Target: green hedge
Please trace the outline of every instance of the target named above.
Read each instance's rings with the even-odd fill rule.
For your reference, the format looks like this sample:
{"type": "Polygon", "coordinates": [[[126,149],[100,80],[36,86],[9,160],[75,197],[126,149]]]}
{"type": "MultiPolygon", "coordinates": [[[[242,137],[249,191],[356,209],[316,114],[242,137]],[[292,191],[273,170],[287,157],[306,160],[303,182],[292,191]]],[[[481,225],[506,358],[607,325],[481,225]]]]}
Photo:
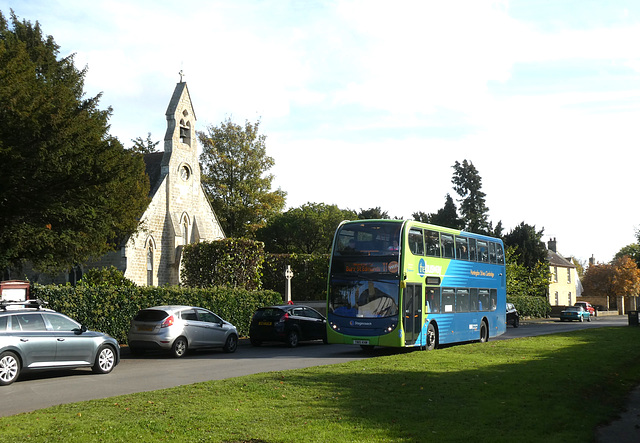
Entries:
{"type": "Polygon", "coordinates": [[[548,301],[545,297],[531,296],[507,296],[507,302],[513,303],[520,315],[522,317],[545,318],[549,316],[551,312],[551,307],[548,301]]]}
{"type": "Polygon", "coordinates": [[[129,287],[43,286],[35,285],[32,291],[33,296],[49,303],[47,307],[65,314],[91,329],[107,333],[115,338],[121,343],[125,343],[131,319],[139,309],[155,306],[172,304],[198,306],[211,310],[237,327],[240,336],[248,336],[251,315],[258,307],[282,303],[281,295],[273,291],[265,290],[249,291],[245,289],[220,287],[208,288],[152,287],[129,287]]]}
{"type": "Polygon", "coordinates": [[[329,254],[266,254],[262,272],[262,288],[279,292],[284,297],[286,280],[285,271],[289,264],[294,275],[291,282],[292,299],[298,301],[309,301],[322,300],[326,298],[327,277],[329,262],[329,254]]]}
{"type": "Polygon", "coordinates": [[[240,287],[250,290],[261,289],[261,271],[264,258],[264,243],[242,238],[228,238],[216,241],[195,243],[185,246],[182,261],[181,280],[183,285],[190,287],[213,287],[217,286],[240,287]]]}

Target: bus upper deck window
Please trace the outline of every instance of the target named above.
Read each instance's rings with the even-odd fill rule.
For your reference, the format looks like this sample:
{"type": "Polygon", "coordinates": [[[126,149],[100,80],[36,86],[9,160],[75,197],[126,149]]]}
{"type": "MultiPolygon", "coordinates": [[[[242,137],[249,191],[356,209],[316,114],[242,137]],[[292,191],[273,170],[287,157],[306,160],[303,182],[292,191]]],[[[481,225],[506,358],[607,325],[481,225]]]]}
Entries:
{"type": "Polygon", "coordinates": [[[432,257],[440,257],[441,255],[440,240],[439,233],[436,231],[425,230],[426,255],[432,257]]]}
{"type": "Polygon", "coordinates": [[[489,262],[489,254],[488,245],[486,241],[477,240],[477,261],[482,262],[489,262]]]}
{"type": "Polygon", "coordinates": [[[477,261],[477,257],[476,252],[477,249],[476,244],[476,239],[472,238],[468,238],[469,250],[469,260],[473,261],[477,261]]]}
{"type": "Polygon", "coordinates": [[[455,258],[455,254],[454,250],[455,248],[453,235],[446,234],[442,234],[441,237],[442,241],[443,253],[444,258],[455,258]]]}
{"type": "Polygon", "coordinates": [[[423,234],[421,229],[415,228],[411,228],[409,232],[408,240],[409,244],[409,248],[414,255],[424,255],[424,251],[423,234]]]}
{"type": "Polygon", "coordinates": [[[455,237],[456,251],[456,258],[460,260],[469,260],[469,252],[468,239],[464,237],[455,237]]]}

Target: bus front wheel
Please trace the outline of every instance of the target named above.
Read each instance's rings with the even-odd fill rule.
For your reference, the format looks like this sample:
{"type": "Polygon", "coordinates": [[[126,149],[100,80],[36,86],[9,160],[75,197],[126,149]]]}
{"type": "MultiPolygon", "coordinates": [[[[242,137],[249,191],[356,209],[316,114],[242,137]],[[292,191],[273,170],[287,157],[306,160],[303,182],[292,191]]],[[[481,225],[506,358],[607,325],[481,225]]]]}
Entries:
{"type": "Polygon", "coordinates": [[[427,328],[426,337],[426,344],[425,349],[428,351],[434,350],[436,348],[437,340],[437,335],[435,327],[432,322],[430,323],[427,328]]]}
{"type": "Polygon", "coordinates": [[[486,321],[482,321],[481,327],[480,330],[480,342],[483,343],[487,342],[489,337],[488,332],[489,331],[488,326],[486,321]]]}

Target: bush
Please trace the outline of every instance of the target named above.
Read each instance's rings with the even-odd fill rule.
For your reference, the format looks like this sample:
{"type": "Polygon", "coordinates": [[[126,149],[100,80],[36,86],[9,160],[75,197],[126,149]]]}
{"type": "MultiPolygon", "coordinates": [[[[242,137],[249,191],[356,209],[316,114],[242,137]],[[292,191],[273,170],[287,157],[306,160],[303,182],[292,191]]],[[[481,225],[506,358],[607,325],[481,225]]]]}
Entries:
{"type": "Polygon", "coordinates": [[[240,336],[247,336],[252,314],[258,307],[282,303],[281,295],[273,291],[263,290],[249,291],[242,288],[227,288],[223,287],[205,288],[157,287],[133,287],[43,286],[35,285],[32,291],[33,296],[49,303],[48,307],[71,317],[90,329],[104,332],[117,339],[121,343],[125,343],[131,318],[141,309],[153,306],[174,304],[199,306],[211,310],[236,326],[240,336]]]}
{"type": "Polygon", "coordinates": [[[513,303],[520,315],[522,317],[545,318],[549,316],[551,312],[551,307],[548,301],[545,297],[529,296],[507,296],[507,302],[513,303]]]}
{"type": "Polygon", "coordinates": [[[262,266],[264,259],[264,243],[246,239],[229,238],[210,242],[200,242],[185,246],[182,261],[181,278],[183,285],[190,287],[208,287],[223,286],[244,288],[248,290],[255,290],[261,287],[262,266]]]}
{"type": "Polygon", "coordinates": [[[127,287],[136,286],[134,282],[126,278],[123,273],[114,266],[99,268],[92,268],[87,270],[82,277],[79,283],[88,286],[118,286],[127,287]]]}

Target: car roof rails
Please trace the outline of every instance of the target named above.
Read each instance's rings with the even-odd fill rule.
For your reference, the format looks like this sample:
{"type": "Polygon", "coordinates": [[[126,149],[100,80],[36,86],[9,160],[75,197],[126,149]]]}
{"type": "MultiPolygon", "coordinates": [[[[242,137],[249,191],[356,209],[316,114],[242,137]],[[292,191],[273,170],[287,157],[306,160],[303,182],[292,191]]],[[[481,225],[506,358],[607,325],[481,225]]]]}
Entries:
{"type": "Polygon", "coordinates": [[[16,301],[0,300],[0,310],[6,311],[8,306],[23,306],[26,308],[34,308],[39,310],[44,306],[48,304],[48,302],[38,299],[29,299],[31,300],[16,301]]]}

